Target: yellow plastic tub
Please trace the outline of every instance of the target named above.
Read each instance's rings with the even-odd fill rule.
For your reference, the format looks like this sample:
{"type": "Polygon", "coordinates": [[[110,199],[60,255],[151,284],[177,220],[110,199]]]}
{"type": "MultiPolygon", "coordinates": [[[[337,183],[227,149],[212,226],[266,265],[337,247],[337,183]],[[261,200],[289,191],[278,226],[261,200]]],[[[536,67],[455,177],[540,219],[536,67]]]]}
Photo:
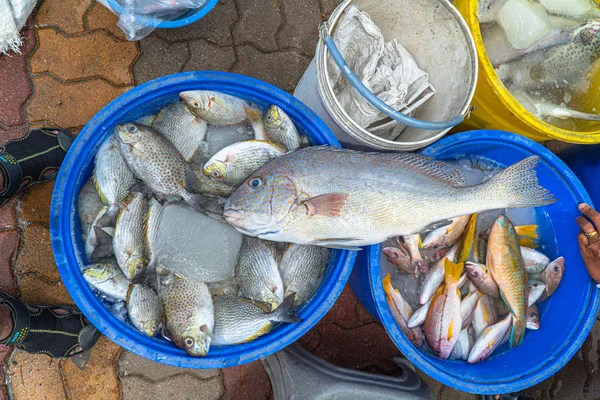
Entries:
{"type": "MultiPolygon", "coordinates": [[[[572,143],[591,144],[600,143],[600,122],[583,121],[577,123],[577,131],[561,129],[544,122],[530,113],[516,101],[500,80],[495,72],[494,68],[487,56],[482,37],[478,17],[478,0],[455,0],[453,3],[465,19],[473,35],[479,61],[478,83],[472,103],[474,108],[470,115],[459,128],[463,130],[476,128],[489,129],[499,129],[517,133],[538,141],[554,139],[572,143]]],[[[587,110],[596,109],[600,111],[600,98],[597,94],[597,90],[590,90],[586,98],[581,100],[587,110]]],[[[593,74],[594,76],[590,84],[595,85],[600,79],[600,74],[593,74]]]]}

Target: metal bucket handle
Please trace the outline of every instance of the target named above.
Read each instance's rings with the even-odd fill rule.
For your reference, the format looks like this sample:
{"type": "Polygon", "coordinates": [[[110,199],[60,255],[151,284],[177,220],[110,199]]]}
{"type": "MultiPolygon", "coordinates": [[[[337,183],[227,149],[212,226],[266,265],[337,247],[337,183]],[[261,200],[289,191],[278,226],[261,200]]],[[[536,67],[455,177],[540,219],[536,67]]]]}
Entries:
{"type": "Polygon", "coordinates": [[[320,29],[320,35],[335,62],[343,74],[353,87],[373,106],[386,115],[402,124],[413,128],[425,130],[444,130],[456,126],[464,120],[464,116],[460,115],[445,121],[433,122],[420,120],[403,114],[393,109],[371,92],[352,71],[345,61],[329,32],[328,22],[324,22],[320,29]]]}

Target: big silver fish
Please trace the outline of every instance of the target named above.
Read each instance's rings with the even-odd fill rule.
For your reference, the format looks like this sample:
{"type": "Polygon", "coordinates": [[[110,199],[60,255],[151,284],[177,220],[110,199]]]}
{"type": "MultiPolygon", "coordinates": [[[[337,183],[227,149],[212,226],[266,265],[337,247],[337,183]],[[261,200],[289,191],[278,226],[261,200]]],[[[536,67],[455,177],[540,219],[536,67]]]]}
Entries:
{"type": "Polygon", "coordinates": [[[159,298],[153,289],[141,284],[135,284],[131,286],[127,295],[127,307],[129,318],[134,326],[143,333],[152,338],[156,334],[160,324],[162,313],[162,305],[159,298]]]}
{"type": "Polygon", "coordinates": [[[124,207],[119,214],[113,239],[114,252],[119,266],[128,279],[132,279],[146,267],[148,261],[146,257],[144,236],[145,230],[145,220],[148,210],[148,203],[144,195],[140,193],[136,193],[129,196],[124,203],[124,207]]]}
{"type": "Polygon", "coordinates": [[[461,170],[425,156],[407,153],[393,154],[367,153],[323,146],[301,149],[273,160],[254,173],[226,201],[224,215],[226,220],[242,233],[268,240],[349,249],[380,243],[393,236],[404,236],[417,233],[428,227],[436,227],[451,218],[493,209],[540,206],[550,204],[556,201],[549,192],[538,185],[535,169],[540,157],[531,157],[511,166],[478,186],[463,187],[465,176],[461,170]]]}
{"type": "Polygon", "coordinates": [[[297,305],[301,304],[308,300],[315,292],[319,286],[323,278],[329,255],[329,251],[321,247],[290,244],[283,254],[279,266],[280,271],[285,290],[285,297],[295,293],[295,300],[297,305]]]}

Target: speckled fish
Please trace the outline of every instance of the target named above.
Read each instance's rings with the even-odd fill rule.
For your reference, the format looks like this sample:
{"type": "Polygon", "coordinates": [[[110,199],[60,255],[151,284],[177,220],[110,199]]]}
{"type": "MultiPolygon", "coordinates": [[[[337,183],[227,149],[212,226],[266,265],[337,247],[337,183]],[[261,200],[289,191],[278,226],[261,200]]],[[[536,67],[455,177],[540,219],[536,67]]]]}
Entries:
{"type": "Polygon", "coordinates": [[[474,344],[467,361],[471,364],[483,361],[491,355],[496,349],[506,338],[511,327],[513,318],[512,314],[510,314],[499,322],[485,328],[474,344]]]}
{"type": "Polygon", "coordinates": [[[382,281],[388,305],[393,316],[400,329],[415,346],[420,347],[423,342],[423,335],[420,328],[408,328],[408,321],[412,315],[412,310],[410,306],[403,297],[399,291],[392,286],[390,274],[388,274],[382,281]]]}
{"type": "Polygon", "coordinates": [[[431,304],[431,298],[427,303],[416,309],[408,320],[407,323],[408,328],[415,328],[424,324],[429,308],[431,304]]]}
{"type": "Polygon", "coordinates": [[[460,309],[461,316],[462,322],[462,329],[467,328],[471,323],[474,317],[475,309],[477,304],[479,300],[483,295],[480,291],[476,290],[471,292],[461,300],[460,309]]]}
{"type": "Polygon", "coordinates": [[[429,273],[426,277],[423,282],[420,290],[419,303],[424,304],[428,302],[433,296],[436,292],[444,280],[444,274],[445,270],[444,268],[446,259],[453,260],[455,255],[456,250],[456,246],[453,246],[449,253],[442,259],[437,262],[431,269],[429,273]]]}
{"type": "Polygon", "coordinates": [[[496,283],[487,267],[485,265],[473,262],[467,261],[465,265],[466,272],[471,282],[476,286],[478,290],[485,294],[495,298],[499,298],[500,294],[497,283],[496,283]]]}
{"type": "Polygon", "coordinates": [[[282,304],[275,310],[271,312],[265,312],[261,307],[250,300],[246,299],[229,296],[219,297],[214,300],[215,318],[215,328],[213,334],[212,341],[213,345],[231,345],[249,342],[271,331],[274,322],[283,322],[290,323],[302,321],[294,312],[294,300],[293,296],[286,298],[282,304]]]}
{"type": "Polygon", "coordinates": [[[83,241],[87,239],[87,235],[100,210],[102,207],[102,203],[96,190],[93,177],[91,177],[82,188],[78,196],[77,209],[80,220],[83,241]]]}
{"type": "Polygon", "coordinates": [[[291,294],[295,294],[295,300],[297,306],[307,301],[315,292],[318,288],[323,278],[329,255],[328,249],[316,246],[310,246],[290,244],[283,254],[279,264],[279,268],[285,291],[285,298],[291,294]]]}
{"type": "Polygon", "coordinates": [[[207,129],[207,122],[193,114],[183,102],[178,101],[162,109],[153,122],[153,127],[167,138],[177,149],[186,161],[189,162],[193,159],[198,150],[200,143],[204,140],[207,129]]]}
{"type": "Polygon", "coordinates": [[[115,129],[125,161],[134,172],[136,176],[140,179],[154,192],[165,197],[174,197],[182,199],[196,210],[201,210],[206,200],[204,195],[197,194],[201,189],[201,185],[197,177],[171,142],[153,128],[134,124],[117,125],[115,129]]]}
{"type": "Polygon", "coordinates": [[[118,216],[113,239],[114,252],[119,266],[128,279],[132,279],[144,269],[147,265],[148,261],[145,254],[145,219],[148,212],[148,203],[144,195],[139,193],[129,195],[124,202],[124,206],[118,216]]]}
{"type": "MultiPolygon", "coordinates": [[[[114,137],[112,134],[101,146],[96,156],[94,175],[94,181],[101,200],[105,205],[109,207],[108,214],[109,220],[113,223],[119,211],[119,203],[125,199],[129,192],[130,187],[135,183],[135,178],[134,174],[125,161],[123,156],[119,148],[114,142],[114,137]]],[[[108,223],[103,225],[108,226],[108,223]]]]}
{"type": "Polygon", "coordinates": [[[534,330],[538,330],[540,327],[540,319],[538,307],[535,303],[527,308],[527,329],[534,330]]]}
{"type": "Polygon", "coordinates": [[[459,240],[463,233],[470,219],[470,215],[466,215],[452,219],[452,223],[447,226],[436,229],[428,234],[422,242],[422,248],[430,248],[437,249],[451,246],[459,240]]]}
{"type": "Polygon", "coordinates": [[[548,191],[538,186],[535,170],[539,157],[532,157],[513,165],[478,186],[464,187],[464,173],[457,168],[421,155],[408,153],[389,154],[369,153],[322,146],[300,149],[273,160],[258,170],[230,196],[225,205],[224,218],[242,233],[268,240],[349,249],[380,243],[391,237],[415,234],[429,227],[434,228],[450,218],[490,209],[539,206],[555,202],[548,191]]]}
{"type": "Polygon", "coordinates": [[[382,251],[384,255],[389,262],[395,266],[398,271],[407,274],[413,274],[412,264],[410,259],[410,255],[403,244],[399,244],[398,247],[385,247],[382,251]]]}
{"type": "Polygon", "coordinates": [[[472,323],[475,333],[476,337],[479,337],[481,333],[487,327],[494,324],[498,321],[498,316],[492,300],[491,298],[485,295],[478,301],[475,311],[472,323]]]}
{"type": "Polygon", "coordinates": [[[545,284],[542,282],[530,279],[528,281],[528,299],[527,306],[530,307],[535,304],[545,291],[545,284]]]}
{"type": "Polygon", "coordinates": [[[149,260],[148,266],[154,266],[157,261],[158,254],[155,253],[157,236],[158,236],[158,228],[164,212],[164,206],[159,201],[154,198],[152,198],[149,203],[147,218],[144,235],[146,248],[146,254],[149,260]]]}
{"type": "Polygon", "coordinates": [[[109,260],[111,261],[102,262],[86,266],[82,271],[82,274],[87,283],[101,293],[115,300],[125,300],[130,283],[118,266],[115,260],[109,260]]]}
{"type": "Polygon", "coordinates": [[[538,279],[543,282],[546,286],[544,291],[538,300],[538,302],[542,302],[555,292],[561,281],[564,274],[565,266],[565,261],[564,257],[560,257],[548,264],[548,265],[543,273],[538,275],[532,275],[531,279],[538,279]]]}
{"type": "Polygon", "coordinates": [[[281,156],[285,153],[285,149],[278,144],[261,141],[245,141],[232,144],[224,148],[215,154],[204,166],[203,173],[207,176],[233,186],[237,186],[249,177],[254,172],[265,164],[273,159],[281,156]]]}
{"type": "Polygon", "coordinates": [[[215,323],[213,302],[210,291],[206,283],[191,281],[171,273],[160,265],[157,269],[158,283],[158,294],[163,306],[163,330],[167,338],[191,356],[205,356],[208,352],[211,342],[211,338],[215,323]]]}
{"type": "Polygon", "coordinates": [[[235,268],[235,273],[236,279],[239,285],[239,289],[243,296],[249,299],[269,304],[273,310],[279,306],[284,298],[284,285],[275,258],[274,249],[264,241],[254,238],[246,237],[243,242],[238,261],[235,268]]]}
{"type": "Polygon", "coordinates": [[[271,105],[265,114],[263,120],[269,140],[281,144],[287,148],[287,150],[295,150],[300,147],[301,142],[301,138],[293,121],[281,108],[275,105],[271,105]]]}
{"type": "Polygon", "coordinates": [[[180,93],[180,97],[194,114],[201,118],[210,124],[219,126],[240,124],[247,120],[247,114],[245,109],[250,103],[237,97],[214,91],[196,90],[194,91],[188,91],[180,93]]]}
{"type": "Polygon", "coordinates": [[[536,274],[542,272],[547,266],[550,262],[550,259],[543,254],[533,249],[526,247],[521,247],[521,253],[525,263],[525,267],[528,274],[536,274]]]}
{"type": "Polygon", "coordinates": [[[469,329],[466,328],[461,331],[449,357],[449,359],[459,359],[466,360],[472,347],[474,343],[473,334],[469,333],[469,329]]]}
{"type": "Polygon", "coordinates": [[[404,244],[409,253],[413,270],[413,276],[416,277],[421,273],[427,274],[429,270],[426,262],[422,257],[419,250],[422,246],[421,239],[419,234],[415,234],[401,237],[404,244]]]}
{"type": "Polygon", "coordinates": [[[114,227],[101,227],[101,223],[100,221],[104,219],[108,212],[108,207],[104,206],[99,211],[95,219],[90,228],[85,241],[85,252],[88,259],[94,260],[110,256],[114,254],[113,244],[112,241],[114,234],[114,227]]]}
{"type": "Polygon", "coordinates": [[[211,292],[213,296],[236,296],[238,292],[239,287],[234,277],[226,280],[222,281],[208,283],[211,292]]]}
{"type": "Polygon", "coordinates": [[[133,284],[129,289],[127,296],[127,308],[129,317],[133,325],[140,331],[150,337],[153,337],[157,332],[160,325],[162,314],[162,304],[159,298],[153,289],[141,284],[133,284]]]}
{"type": "Polygon", "coordinates": [[[517,346],[521,343],[526,327],[526,317],[527,299],[528,279],[516,232],[511,221],[503,215],[500,215],[493,224],[488,241],[486,264],[498,286],[502,297],[514,318],[510,338],[510,348],[517,346]]]}
{"type": "Polygon", "coordinates": [[[439,288],[432,300],[425,322],[424,327],[425,337],[429,346],[433,351],[435,355],[442,359],[448,358],[457,340],[461,330],[462,324],[462,320],[460,307],[461,297],[457,286],[463,267],[462,263],[455,264],[446,258],[444,262],[445,268],[445,281],[443,286],[439,288]]]}

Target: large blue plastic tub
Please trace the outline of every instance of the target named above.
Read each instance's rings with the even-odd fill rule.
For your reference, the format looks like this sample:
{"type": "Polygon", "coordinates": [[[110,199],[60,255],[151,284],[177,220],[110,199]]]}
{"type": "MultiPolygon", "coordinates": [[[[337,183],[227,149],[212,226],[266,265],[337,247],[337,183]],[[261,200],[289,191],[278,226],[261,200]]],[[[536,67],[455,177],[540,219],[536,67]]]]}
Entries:
{"type": "MultiPolygon", "coordinates": [[[[203,6],[197,9],[191,10],[176,20],[170,21],[164,21],[158,24],[157,28],[166,29],[178,28],[189,25],[196,22],[202,18],[215,7],[219,0],[207,0],[203,6]]],[[[122,14],[124,10],[117,0],[106,0],[112,9],[118,14],[122,14]]],[[[144,18],[140,17],[139,23],[144,25],[144,18]]]]}
{"type": "Polygon", "coordinates": [[[421,153],[440,159],[446,159],[462,155],[482,156],[508,166],[531,155],[539,155],[542,160],[538,168],[539,181],[557,197],[558,203],[537,210],[537,218],[541,231],[541,244],[551,258],[562,254],[566,259],[566,268],[562,283],[553,296],[539,307],[541,315],[541,328],[537,331],[528,331],[521,346],[506,352],[507,344],[488,359],[472,366],[463,361],[441,360],[417,348],[408,341],[396,324],[386,302],[380,270],[380,246],[370,246],[361,251],[350,280],[353,290],[360,301],[384,326],[394,343],[415,366],[442,383],[462,391],[481,394],[498,394],[517,391],[530,387],[552,376],[574,356],[588,335],[596,319],[600,305],[598,290],[585,269],[577,244],[578,228],[574,221],[578,213],[577,206],[580,201],[590,202],[590,198],[577,178],[561,160],[542,146],[521,136],[505,132],[484,130],[467,132],[448,137],[426,149],[421,153]]]}
{"type": "Polygon", "coordinates": [[[566,163],[582,182],[596,206],[600,204],[600,145],[587,146],[575,145],[560,153],[560,158],[566,163]]]}
{"type": "Polygon", "coordinates": [[[74,301],[92,323],[112,341],[132,352],[152,360],[181,367],[202,368],[219,368],[239,365],[263,358],[287,346],[299,338],[315,325],[329,310],[344,288],[354,263],[356,252],[340,251],[333,252],[323,281],[315,296],[298,311],[303,322],[281,325],[268,334],[246,344],[233,346],[212,347],[207,357],[193,358],[163,339],[149,338],[118,319],[102,305],[82,277],[80,269],[84,264],[84,244],[81,239],[81,230],[77,209],[77,199],[81,188],[92,174],[95,155],[103,141],[110,135],[115,124],[123,123],[156,112],[168,104],[179,99],[178,94],[182,91],[197,89],[217,90],[248,99],[265,106],[275,104],[285,110],[307,136],[312,144],[340,145],[324,123],[307,107],[289,94],[266,83],[240,75],[217,72],[193,72],[173,75],[148,82],[127,92],[102,109],[85,127],[78,136],[67,155],[57,178],[53,194],[50,223],[52,244],[57,265],[64,283],[74,301]]]}

